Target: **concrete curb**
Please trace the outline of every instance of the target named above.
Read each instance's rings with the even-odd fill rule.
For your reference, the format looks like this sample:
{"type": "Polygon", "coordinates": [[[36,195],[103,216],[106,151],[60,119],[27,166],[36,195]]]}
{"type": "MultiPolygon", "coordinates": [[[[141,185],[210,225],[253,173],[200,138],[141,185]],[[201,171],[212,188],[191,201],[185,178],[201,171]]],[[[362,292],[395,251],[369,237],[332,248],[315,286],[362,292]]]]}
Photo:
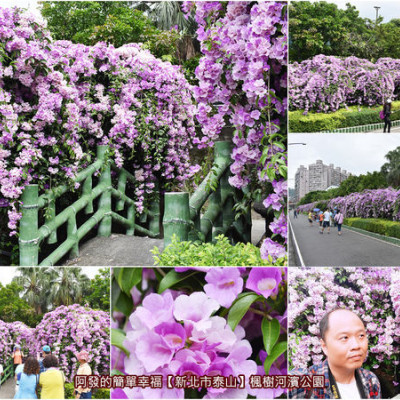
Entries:
{"type": "MultiPolygon", "coordinates": [[[[342,128],[330,131],[322,131],[319,133],[360,133],[373,131],[381,129],[383,130],[384,126],[384,122],[381,123],[371,124],[359,126],[342,128]]],[[[392,121],[391,126],[394,127],[400,126],[400,120],[395,120],[397,121],[392,121]]]]}
{"type": "Polygon", "coordinates": [[[400,239],[392,237],[385,236],[380,234],[357,228],[346,225],[343,224],[342,227],[365,235],[368,236],[390,243],[400,246],[400,239]]]}

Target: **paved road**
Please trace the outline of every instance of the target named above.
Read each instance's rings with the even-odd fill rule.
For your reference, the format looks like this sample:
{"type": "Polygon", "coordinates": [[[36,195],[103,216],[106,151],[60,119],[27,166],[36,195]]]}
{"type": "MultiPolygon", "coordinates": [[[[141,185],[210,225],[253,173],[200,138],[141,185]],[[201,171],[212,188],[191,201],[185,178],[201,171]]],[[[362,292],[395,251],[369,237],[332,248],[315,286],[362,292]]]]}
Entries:
{"type": "MultiPolygon", "coordinates": [[[[305,215],[301,215],[295,220],[291,214],[290,219],[294,233],[295,239],[292,244],[296,247],[296,242],[306,266],[400,266],[400,246],[393,244],[342,228],[343,235],[338,236],[337,232],[337,228],[331,228],[331,233],[327,234],[326,228],[322,236],[319,232],[319,223],[315,222],[311,228],[305,215]]],[[[296,261],[290,256],[289,265],[296,266],[296,261]]]]}
{"type": "Polygon", "coordinates": [[[15,387],[14,380],[12,379],[8,379],[0,388],[0,399],[13,399],[15,394],[15,387]]]}
{"type": "MultiPolygon", "coordinates": [[[[391,127],[391,132],[389,133],[396,133],[400,132],[400,126],[395,126],[397,127],[391,127]]],[[[383,129],[379,129],[381,130],[371,131],[373,132],[367,132],[370,133],[383,133],[383,129]]]]}

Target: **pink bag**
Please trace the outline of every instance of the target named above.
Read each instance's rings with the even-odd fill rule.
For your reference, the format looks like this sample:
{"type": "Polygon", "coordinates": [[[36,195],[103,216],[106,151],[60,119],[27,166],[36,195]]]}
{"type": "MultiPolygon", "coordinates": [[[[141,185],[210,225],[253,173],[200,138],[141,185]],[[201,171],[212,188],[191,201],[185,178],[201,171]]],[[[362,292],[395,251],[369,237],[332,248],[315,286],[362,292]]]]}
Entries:
{"type": "Polygon", "coordinates": [[[382,109],[379,114],[381,120],[383,120],[385,117],[384,112],[382,109]]]}

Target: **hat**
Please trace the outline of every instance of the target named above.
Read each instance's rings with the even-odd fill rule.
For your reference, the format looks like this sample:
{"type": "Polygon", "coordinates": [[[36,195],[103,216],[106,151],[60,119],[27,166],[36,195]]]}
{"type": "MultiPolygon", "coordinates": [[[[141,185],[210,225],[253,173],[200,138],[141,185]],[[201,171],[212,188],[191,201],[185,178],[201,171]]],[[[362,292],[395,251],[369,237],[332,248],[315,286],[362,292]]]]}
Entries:
{"type": "Polygon", "coordinates": [[[392,102],[391,99],[388,99],[387,102],[389,104],[392,102]]]}
{"type": "Polygon", "coordinates": [[[77,353],[76,354],[76,358],[79,360],[83,360],[88,361],[89,355],[89,353],[85,350],[83,350],[77,353]]]}
{"type": "Polygon", "coordinates": [[[14,346],[14,348],[19,349],[21,348],[21,346],[17,344],[14,346]]]}
{"type": "Polygon", "coordinates": [[[44,346],[43,346],[42,350],[47,353],[50,353],[51,351],[51,350],[50,346],[46,345],[44,346]]]}

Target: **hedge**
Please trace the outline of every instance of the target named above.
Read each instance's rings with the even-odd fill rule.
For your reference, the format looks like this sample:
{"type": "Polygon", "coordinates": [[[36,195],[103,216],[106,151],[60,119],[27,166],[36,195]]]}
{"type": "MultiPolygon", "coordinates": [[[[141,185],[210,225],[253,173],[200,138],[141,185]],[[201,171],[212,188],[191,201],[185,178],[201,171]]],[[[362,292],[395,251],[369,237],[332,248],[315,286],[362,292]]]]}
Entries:
{"type": "MultiPolygon", "coordinates": [[[[341,109],[332,113],[320,113],[310,112],[306,115],[303,115],[303,110],[298,110],[289,112],[289,132],[301,132],[305,133],[312,132],[331,131],[342,128],[379,123],[383,122],[380,118],[379,114],[383,106],[373,107],[362,106],[360,112],[358,106],[352,106],[347,109],[341,109]]],[[[396,101],[392,103],[392,119],[400,119],[400,101],[396,101]]]]}
{"type": "MultiPolygon", "coordinates": [[[[102,388],[100,389],[96,389],[92,391],[92,398],[95,399],[110,399],[110,389],[106,389],[102,388]]],[[[75,399],[74,392],[74,383],[66,383],[65,386],[65,399],[75,399]]]]}
{"type": "Polygon", "coordinates": [[[400,222],[395,221],[391,221],[383,219],[361,218],[344,218],[344,224],[353,227],[390,237],[399,238],[400,240],[400,222]]]}

